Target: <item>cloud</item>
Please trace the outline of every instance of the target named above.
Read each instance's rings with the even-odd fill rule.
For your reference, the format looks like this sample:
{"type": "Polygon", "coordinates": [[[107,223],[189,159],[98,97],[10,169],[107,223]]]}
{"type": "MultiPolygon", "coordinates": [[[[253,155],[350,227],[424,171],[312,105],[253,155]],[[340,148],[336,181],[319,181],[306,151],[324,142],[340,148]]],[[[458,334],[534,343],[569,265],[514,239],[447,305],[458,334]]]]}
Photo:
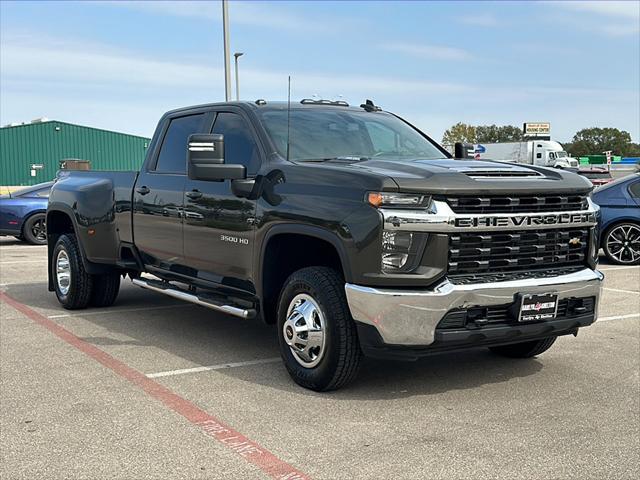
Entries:
{"type": "Polygon", "coordinates": [[[564,8],[594,13],[601,15],[620,17],[630,19],[640,20],[640,2],[633,0],[631,1],[576,1],[562,2],[556,3],[564,8]]]}
{"type": "MultiPolygon", "coordinates": [[[[222,66],[212,66],[208,58],[201,61],[184,62],[167,59],[149,58],[132,51],[121,51],[97,44],[90,45],[82,40],[7,33],[3,38],[0,66],[3,87],[22,82],[43,82],[48,84],[81,85],[85,88],[116,88],[122,91],[128,88],[161,89],[173,88],[198,89],[214,92],[216,84],[222,87],[223,71],[222,66]]],[[[308,95],[314,92],[329,94],[361,92],[363,87],[374,93],[400,91],[408,93],[423,93],[427,92],[452,93],[468,90],[467,85],[450,82],[432,82],[421,80],[359,74],[334,74],[330,72],[309,72],[299,71],[292,74],[294,87],[308,95]]],[[[242,68],[243,91],[256,91],[262,96],[275,92],[286,92],[286,72],[260,69],[242,68]]]]}
{"type": "MultiPolygon", "coordinates": [[[[48,37],[39,33],[3,31],[0,61],[0,112],[3,124],[42,116],[149,136],[162,112],[186,105],[219,101],[223,98],[223,70],[208,58],[185,61],[167,58],[161,49],[156,57],[75,38],[48,37]]],[[[403,75],[333,72],[319,66],[316,70],[292,72],[292,97],[298,99],[317,93],[327,99],[342,93],[346,100],[358,106],[365,97],[374,98],[376,103],[402,114],[435,137],[456,121],[470,119],[477,123],[518,123],[533,118],[552,118],[555,132],[569,139],[576,128],[589,124],[619,126],[634,133],[638,131],[637,115],[638,91],[607,88],[583,88],[579,85],[537,87],[525,84],[479,84],[445,80],[433,81],[403,75]]],[[[242,68],[241,89],[244,98],[286,99],[287,72],[267,69],[242,68]]]]}
{"type": "Polygon", "coordinates": [[[490,13],[482,13],[484,14],[473,15],[469,15],[463,16],[459,18],[460,23],[474,26],[489,27],[494,27],[499,25],[500,23],[494,15],[490,13]]]}
{"type": "Polygon", "coordinates": [[[565,1],[548,3],[568,11],[572,11],[581,18],[566,18],[561,21],[566,25],[570,25],[582,30],[596,32],[611,37],[637,36],[640,32],[640,1],[565,1]]]}
{"type": "Polygon", "coordinates": [[[427,58],[441,60],[463,60],[471,58],[471,55],[466,51],[458,48],[445,46],[397,42],[383,45],[380,47],[388,51],[400,53],[419,58],[427,58]]]}
{"type": "MultiPolygon", "coordinates": [[[[320,32],[335,31],[342,27],[347,27],[347,24],[338,19],[332,18],[325,18],[315,15],[311,18],[300,15],[288,9],[277,6],[272,2],[233,1],[228,3],[229,7],[229,18],[231,26],[235,23],[258,27],[299,32],[320,32]]],[[[184,0],[184,1],[101,1],[96,4],[115,8],[126,8],[156,15],[193,18],[203,21],[216,21],[221,22],[222,16],[221,2],[184,0]]]]}
{"type": "Polygon", "coordinates": [[[608,36],[615,37],[638,35],[640,32],[640,25],[636,23],[634,24],[628,23],[630,24],[606,24],[597,26],[596,29],[597,30],[608,36]]]}

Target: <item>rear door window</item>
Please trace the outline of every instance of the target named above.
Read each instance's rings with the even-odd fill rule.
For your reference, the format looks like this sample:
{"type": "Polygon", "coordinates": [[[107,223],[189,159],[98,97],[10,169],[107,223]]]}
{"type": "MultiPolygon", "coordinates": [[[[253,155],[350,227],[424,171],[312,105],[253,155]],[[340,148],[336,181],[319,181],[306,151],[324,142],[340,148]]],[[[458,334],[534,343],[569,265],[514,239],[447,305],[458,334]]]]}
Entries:
{"type": "Polygon", "coordinates": [[[204,130],[207,115],[204,113],[172,118],[165,134],[156,165],[155,171],[159,173],[163,173],[186,174],[186,169],[187,147],[188,138],[191,134],[198,133],[206,133],[204,130]]]}
{"type": "Polygon", "coordinates": [[[636,198],[640,198],[640,181],[636,181],[629,186],[629,191],[632,197],[636,198]]]}

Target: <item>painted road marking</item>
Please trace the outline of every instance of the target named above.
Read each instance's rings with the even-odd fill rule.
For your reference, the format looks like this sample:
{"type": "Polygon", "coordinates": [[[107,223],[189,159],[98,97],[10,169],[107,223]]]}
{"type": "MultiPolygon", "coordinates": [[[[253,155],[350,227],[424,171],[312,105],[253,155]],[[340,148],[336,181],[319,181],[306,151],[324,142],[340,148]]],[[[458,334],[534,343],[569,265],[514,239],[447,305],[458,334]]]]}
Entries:
{"type": "Polygon", "coordinates": [[[633,269],[638,269],[639,273],[640,271],[640,266],[610,266],[612,267],[608,267],[598,268],[598,270],[603,271],[612,271],[616,270],[633,269]]]}
{"type": "Polygon", "coordinates": [[[169,409],[175,412],[200,429],[207,435],[212,437],[260,469],[273,479],[287,479],[306,480],[308,476],[282,460],[258,444],[172,391],[93,345],[89,344],[61,326],[3,292],[0,292],[0,300],[23,314],[34,322],[45,328],[65,342],[98,362],[132,384],[140,388],[150,396],[159,401],[169,409]]]}
{"type": "Polygon", "coordinates": [[[604,287],[602,288],[605,290],[623,293],[628,293],[633,294],[640,295],[640,291],[635,291],[620,289],[604,287]]]}
{"type": "Polygon", "coordinates": [[[110,314],[127,313],[131,312],[155,310],[168,309],[180,307],[194,307],[198,305],[196,305],[185,302],[185,303],[171,305],[151,307],[145,307],[126,309],[117,309],[93,311],[86,311],[82,313],[74,314],[64,314],[48,315],[47,318],[52,319],[74,317],[82,317],[92,315],[99,315],[110,314]]]}
{"type": "Polygon", "coordinates": [[[633,318],[640,318],[640,313],[635,313],[633,314],[621,315],[598,318],[596,323],[606,321],[619,320],[633,318]]]}
{"type": "Polygon", "coordinates": [[[41,260],[34,260],[14,261],[0,261],[0,265],[21,264],[37,264],[35,263],[42,264],[43,266],[47,266],[47,262],[46,258],[41,260]]]}
{"type": "Polygon", "coordinates": [[[275,357],[271,358],[247,361],[241,362],[232,362],[223,364],[182,369],[152,373],[145,375],[149,378],[155,378],[171,376],[208,371],[256,365],[274,363],[283,361],[280,357],[275,357]]]}

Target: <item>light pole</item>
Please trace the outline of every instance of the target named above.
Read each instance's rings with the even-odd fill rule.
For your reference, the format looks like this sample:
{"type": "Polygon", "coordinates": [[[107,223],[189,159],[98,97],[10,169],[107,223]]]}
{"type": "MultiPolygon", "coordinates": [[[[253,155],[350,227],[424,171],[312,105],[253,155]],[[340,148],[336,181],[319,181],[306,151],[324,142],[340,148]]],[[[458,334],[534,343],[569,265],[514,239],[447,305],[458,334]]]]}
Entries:
{"type": "Polygon", "coordinates": [[[225,100],[230,102],[231,98],[231,86],[230,69],[229,46],[229,36],[228,13],[228,4],[227,0],[222,0],[223,26],[224,48],[224,59],[225,81],[225,100]]]}
{"type": "Polygon", "coordinates": [[[236,52],[235,54],[234,52],[235,66],[235,71],[236,93],[236,98],[238,102],[240,100],[239,87],[239,77],[238,62],[238,58],[244,54],[243,52],[236,52]]]}

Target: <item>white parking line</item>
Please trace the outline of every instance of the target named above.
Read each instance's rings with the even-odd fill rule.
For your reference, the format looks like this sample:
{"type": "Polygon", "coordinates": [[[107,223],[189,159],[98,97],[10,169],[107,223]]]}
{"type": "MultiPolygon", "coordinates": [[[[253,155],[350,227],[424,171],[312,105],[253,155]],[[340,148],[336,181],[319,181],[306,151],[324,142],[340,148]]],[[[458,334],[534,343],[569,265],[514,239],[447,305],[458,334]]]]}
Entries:
{"type": "Polygon", "coordinates": [[[619,320],[633,318],[640,318],[640,313],[636,313],[632,314],[622,315],[598,318],[597,322],[595,323],[606,321],[619,320]]]}
{"type": "Polygon", "coordinates": [[[597,270],[604,271],[622,270],[627,269],[638,269],[639,272],[640,270],[640,266],[635,266],[631,265],[633,266],[615,266],[599,268],[597,270]]]}
{"type": "Polygon", "coordinates": [[[23,264],[41,264],[45,266],[47,266],[47,262],[46,258],[41,260],[33,260],[13,261],[0,261],[0,265],[23,264]]]}
{"type": "Polygon", "coordinates": [[[155,378],[171,376],[217,370],[255,365],[274,363],[282,361],[280,357],[274,357],[265,359],[255,360],[240,362],[234,362],[223,364],[190,368],[146,374],[147,378],[155,378]]]}
{"type": "Polygon", "coordinates": [[[635,291],[620,289],[613,288],[603,287],[604,290],[617,292],[624,293],[628,293],[633,294],[640,295],[640,293],[639,291],[635,291]]]}
{"type": "Polygon", "coordinates": [[[192,307],[197,305],[189,303],[185,303],[153,307],[146,307],[126,309],[116,309],[93,311],[86,311],[82,313],[74,314],[62,314],[50,315],[46,318],[52,319],[74,317],[82,317],[92,315],[96,315],[113,314],[155,310],[168,309],[180,307],[192,307]]]}

